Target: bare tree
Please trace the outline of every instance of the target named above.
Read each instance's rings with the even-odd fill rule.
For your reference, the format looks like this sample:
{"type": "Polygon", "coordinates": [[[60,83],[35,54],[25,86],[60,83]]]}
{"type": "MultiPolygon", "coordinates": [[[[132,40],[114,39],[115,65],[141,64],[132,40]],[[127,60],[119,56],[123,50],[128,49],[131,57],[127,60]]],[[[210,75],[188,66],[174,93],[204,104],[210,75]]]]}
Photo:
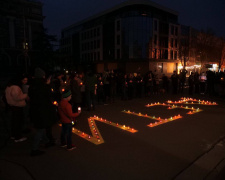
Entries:
{"type": "Polygon", "coordinates": [[[198,54],[199,60],[200,61],[202,66],[212,61],[212,56],[215,43],[215,37],[213,31],[210,29],[205,30],[207,31],[201,30],[199,33],[197,37],[197,39],[196,50],[198,54]]]}

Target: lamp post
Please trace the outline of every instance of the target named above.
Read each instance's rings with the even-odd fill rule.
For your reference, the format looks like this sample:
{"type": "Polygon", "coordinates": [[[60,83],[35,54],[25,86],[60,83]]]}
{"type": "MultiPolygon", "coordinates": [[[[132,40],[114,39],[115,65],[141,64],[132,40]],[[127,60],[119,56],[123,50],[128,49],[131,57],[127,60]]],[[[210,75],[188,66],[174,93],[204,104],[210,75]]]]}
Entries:
{"type": "Polygon", "coordinates": [[[28,59],[29,61],[28,52],[28,44],[25,40],[24,42],[24,46],[23,44],[24,53],[23,51],[25,63],[25,71],[27,74],[28,70],[28,59]]]}
{"type": "Polygon", "coordinates": [[[23,22],[24,32],[23,37],[24,35],[23,40],[24,38],[23,43],[23,52],[25,63],[25,71],[27,74],[28,70],[28,62],[29,58],[28,53],[28,48],[29,48],[26,36],[26,28],[25,13],[23,9],[23,22]]]}

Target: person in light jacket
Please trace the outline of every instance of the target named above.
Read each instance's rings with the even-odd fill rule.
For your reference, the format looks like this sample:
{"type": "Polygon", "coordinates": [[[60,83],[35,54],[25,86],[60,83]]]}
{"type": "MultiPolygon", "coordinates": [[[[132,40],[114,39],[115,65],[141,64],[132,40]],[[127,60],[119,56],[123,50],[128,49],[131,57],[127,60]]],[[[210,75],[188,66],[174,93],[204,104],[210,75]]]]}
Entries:
{"type": "Polygon", "coordinates": [[[27,139],[26,137],[23,137],[22,133],[24,122],[23,123],[24,117],[24,113],[23,109],[26,105],[26,100],[28,99],[28,95],[23,93],[21,88],[19,85],[19,80],[17,79],[13,79],[8,85],[6,88],[5,93],[6,100],[10,107],[12,112],[12,120],[11,124],[12,128],[12,140],[13,138],[15,142],[21,142],[27,139]]]}

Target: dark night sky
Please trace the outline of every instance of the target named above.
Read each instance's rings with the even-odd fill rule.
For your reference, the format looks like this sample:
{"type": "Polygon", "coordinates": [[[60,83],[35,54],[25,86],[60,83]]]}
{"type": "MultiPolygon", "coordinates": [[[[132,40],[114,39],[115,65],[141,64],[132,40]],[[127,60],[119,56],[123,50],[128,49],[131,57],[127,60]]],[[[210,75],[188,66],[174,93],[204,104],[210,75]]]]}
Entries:
{"type": "MultiPolygon", "coordinates": [[[[52,35],[57,35],[59,39],[61,30],[62,29],[72,24],[89,17],[123,2],[127,0],[64,0],[39,0],[44,4],[43,9],[43,15],[46,17],[44,21],[44,26],[48,29],[48,33],[52,35]]],[[[169,8],[178,12],[179,14],[179,23],[186,25],[191,26],[197,29],[204,29],[211,28],[217,36],[221,36],[225,37],[225,0],[151,0],[165,7],[169,8]]]]}

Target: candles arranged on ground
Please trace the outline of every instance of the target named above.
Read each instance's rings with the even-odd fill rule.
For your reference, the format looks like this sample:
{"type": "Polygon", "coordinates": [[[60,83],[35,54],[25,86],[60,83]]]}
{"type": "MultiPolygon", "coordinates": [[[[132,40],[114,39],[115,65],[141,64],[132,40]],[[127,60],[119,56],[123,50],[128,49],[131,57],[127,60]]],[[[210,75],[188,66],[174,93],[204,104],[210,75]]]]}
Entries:
{"type": "MultiPolygon", "coordinates": [[[[177,101],[173,101],[169,100],[165,103],[156,102],[154,103],[147,104],[146,107],[161,106],[168,106],[167,110],[168,109],[173,109],[177,108],[189,110],[187,113],[187,114],[191,115],[202,111],[201,109],[193,107],[186,106],[180,105],[178,106],[177,104],[188,104],[211,105],[219,105],[215,102],[212,102],[203,100],[199,100],[191,98],[181,98],[181,100],[177,101]]],[[[132,112],[129,110],[123,110],[122,112],[129,114],[152,119],[157,121],[153,123],[151,123],[147,126],[152,127],[154,127],[171,121],[176,120],[183,117],[180,114],[177,116],[172,117],[163,119],[164,118],[159,117],[151,116],[147,114],[132,112]]]]}
{"type": "MultiPolygon", "coordinates": [[[[95,122],[98,121],[102,122],[111,126],[113,126],[123,130],[132,133],[134,133],[139,132],[135,129],[130,127],[124,124],[122,125],[118,123],[113,122],[106,119],[101,118],[97,116],[93,116],[88,118],[88,121],[92,136],[73,127],[72,130],[73,133],[97,145],[100,144],[104,143],[104,140],[101,135],[95,122]]],[[[191,104],[210,105],[219,105],[215,102],[211,102],[202,100],[198,100],[190,98],[182,98],[182,99],[178,101],[174,101],[168,100],[167,103],[162,103],[158,102],[147,104],[146,107],[161,106],[165,106],[169,107],[166,109],[173,109],[177,108],[184,109],[188,110],[187,114],[191,115],[203,111],[200,109],[192,106],[192,107],[187,106],[187,104],[191,104]]],[[[145,112],[145,114],[141,112],[136,113],[136,112],[128,110],[124,110],[121,112],[137,116],[151,119],[155,121],[147,125],[149,127],[153,127],[161,125],[181,118],[183,117],[180,114],[173,116],[165,118],[158,116],[158,117],[154,115],[154,116],[146,114],[145,112]]],[[[53,103],[54,105],[58,104],[55,100],[53,103]]],[[[81,107],[78,107],[78,111],[81,111],[81,107]]]]}
{"type": "Polygon", "coordinates": [[[139,112],[140,113],[131,112],[129,109],[128,111],[124,110],[122,112],[129,114],[138,116],[151,119],[156,120],[156,122],[152,123],[151,123],[147,126],[152,127],[154,127],[158,125],[159,125],[175,120],[182,118],[183,117],[179,114],[175,116],[163,119],[164,118],[153,116],[151,116],[147,114],[143,114],[139,112]]]}
{"type": "Polygon", "coordinates": [[[135,129],[130,127],[123,124],[124,125],[118,124],[120,123],[115,123],[111,121],[105,120],[107,119],[100,118],[97,116],[93,116],[95,117],[89,117],[88,120],[89,125],[92,135],[92,136],[75,128],[72,129],[72,132],[85,139],[97,145],[100,144],[104,143],[104,140],[101,135],[95,122],[95,121],[99,121],[109,125],[112,126],[116,127],[123,130],[127,131],[131,133],[135,133],[138,131],[135,129]]]}

